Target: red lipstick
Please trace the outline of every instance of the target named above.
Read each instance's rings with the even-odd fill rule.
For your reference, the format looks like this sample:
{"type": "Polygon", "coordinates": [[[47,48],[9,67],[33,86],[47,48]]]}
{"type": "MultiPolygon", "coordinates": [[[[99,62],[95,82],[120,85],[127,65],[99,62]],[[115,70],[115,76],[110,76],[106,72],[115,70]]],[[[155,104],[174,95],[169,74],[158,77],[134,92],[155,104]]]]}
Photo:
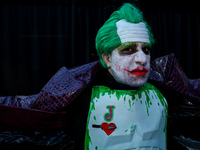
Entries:
{"type": "Polygon", "coordinates": [[[147,75],[145,74],[149,72],[149,68],[148,70],[145,68],[143,66],[141,70],[139,66],[138,67],[131,71],[126,69],[127,68],[124,68],[122,69],[128,72],[133,75],[140,76],[142,76],[147,75]]]}

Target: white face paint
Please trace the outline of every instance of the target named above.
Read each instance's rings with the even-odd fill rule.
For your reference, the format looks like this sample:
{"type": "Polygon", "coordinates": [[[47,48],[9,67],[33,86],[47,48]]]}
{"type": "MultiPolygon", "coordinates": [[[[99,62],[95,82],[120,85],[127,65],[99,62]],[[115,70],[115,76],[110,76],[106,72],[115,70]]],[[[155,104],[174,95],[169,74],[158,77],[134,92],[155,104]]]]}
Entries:
{"type": "Polygon", "coordinates": [[[115,79],[117,81],[122,84],[128,85],[133,87],[137,87],[141,86],[145,84],[148,78],[150,70],[150,54],[149,49],[150,49],[149,45],[151,45],[149,43],[137,42],[126,42],[111,52],[110,58],[111,72],[115,79]]]}

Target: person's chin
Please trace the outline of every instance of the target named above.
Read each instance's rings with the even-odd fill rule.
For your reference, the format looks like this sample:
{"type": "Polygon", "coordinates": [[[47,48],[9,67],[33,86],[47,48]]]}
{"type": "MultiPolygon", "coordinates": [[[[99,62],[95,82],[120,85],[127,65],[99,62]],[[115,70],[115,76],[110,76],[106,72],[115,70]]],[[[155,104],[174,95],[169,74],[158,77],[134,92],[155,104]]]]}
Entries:
{"type": "Polygon", "coordinates": [[[119,74],[115,74],[114,72],[114,77],[116,81],[122,84],[127,85],[133,87],[138,87],[143,86],[146,82],[148,78],[148,74],[144,75],[146,76],[140,76],[132,75],[128,74],[130,75],[119,74]]]}
{"type": "Polygon", "coordinates": [[[148,78],[145,77],[145,78],[138,79],[134,81],[128,83],[130,87],[131,86],[134,87],[138,87],[142,86],[146,83],[148,78]]]}
{"type": "Polygon", "coordinates": [[[142,86],[147,82],[141,82],[137,83],[133,83],[129,84],[129,86],[134,87],[138,87],[142,86]]]}

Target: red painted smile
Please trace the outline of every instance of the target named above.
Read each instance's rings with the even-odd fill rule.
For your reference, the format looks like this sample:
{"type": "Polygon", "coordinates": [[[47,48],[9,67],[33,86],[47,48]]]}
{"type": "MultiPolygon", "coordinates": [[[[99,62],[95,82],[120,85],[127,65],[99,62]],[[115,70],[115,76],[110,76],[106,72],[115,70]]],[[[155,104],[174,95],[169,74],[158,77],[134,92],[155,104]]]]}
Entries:
{"type": "Polygon", "coordinates": [[[142,68],[141,70],[139,66],[137,68],[131,71],[124,68],[122,69],[128,72],[133,75],[139,76],[143,76],[147,74],[148,73],[150,69],[148,69],[148,70],[143,67],[142,68]]]}

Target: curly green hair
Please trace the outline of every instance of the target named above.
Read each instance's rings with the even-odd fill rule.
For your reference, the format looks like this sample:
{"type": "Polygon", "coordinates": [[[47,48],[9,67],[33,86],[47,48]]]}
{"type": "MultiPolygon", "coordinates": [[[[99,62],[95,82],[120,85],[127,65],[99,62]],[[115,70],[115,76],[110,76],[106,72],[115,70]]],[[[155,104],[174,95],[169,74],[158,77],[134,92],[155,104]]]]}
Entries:
{"type": "Polygon", "coordinates": [[[102,58],[102,54],[109,55],[114,49],[122,44],[117,32],[116,22],[117,22],[120,20],[125,19],[127,22],[134,23],[144,22],[145,23],[148,30],[149,37],[150,43],[152,46],[154,44],[154,40],[153,35],[151,32],[151,28],[143,18],[142,12],[135,6],[131,4],[127,3],[126,3],[122,5],[122,7],[118,10],[113,12],[109,18],[99,30],[96,37],[96,47],[101,63],[104,66],[102,67],[108,68],[106,64],[102,58]]]}

